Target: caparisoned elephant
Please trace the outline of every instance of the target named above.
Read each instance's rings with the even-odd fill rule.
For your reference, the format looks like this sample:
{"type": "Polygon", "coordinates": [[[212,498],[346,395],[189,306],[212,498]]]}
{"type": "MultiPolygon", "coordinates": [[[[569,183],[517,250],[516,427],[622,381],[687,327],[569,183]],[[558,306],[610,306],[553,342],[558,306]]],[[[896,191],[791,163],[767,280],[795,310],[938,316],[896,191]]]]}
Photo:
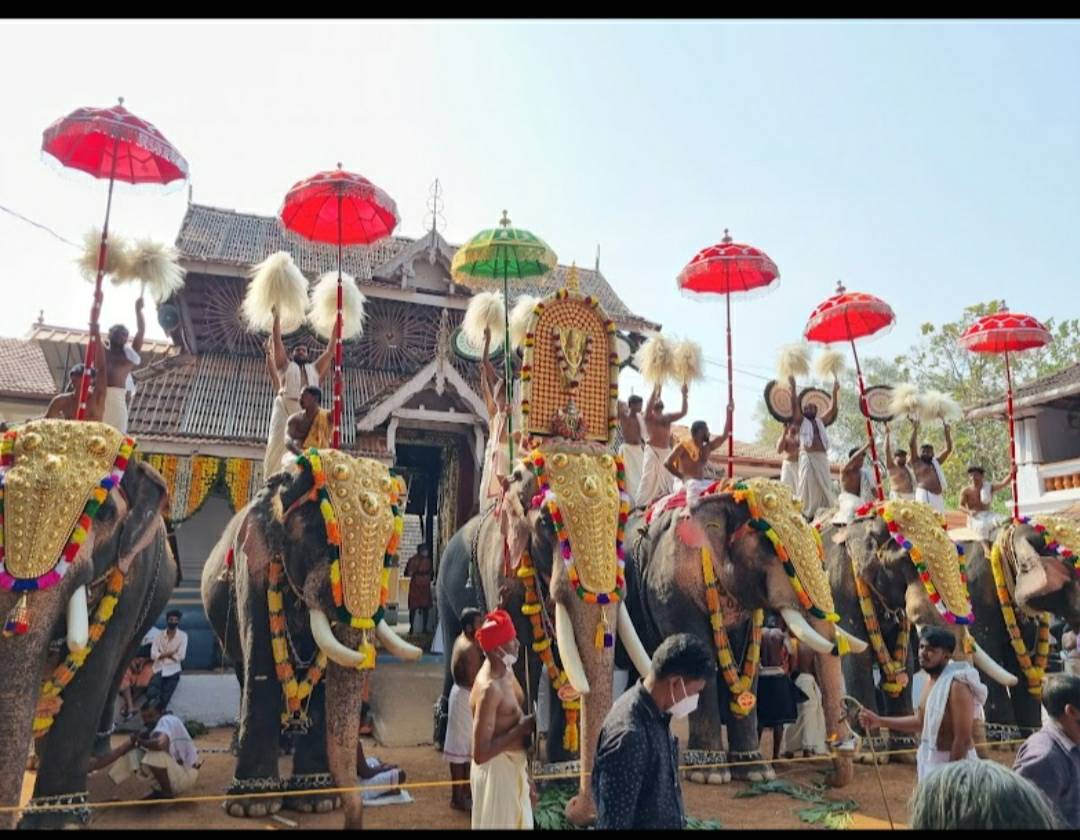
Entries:
{"type": "MultiPolygon", "coordinates": [[[[891,716],[912,714],[912,680],[916,666],[910,652],[910,632],[929,625],[949,628],[957,636],[956,658],[965,658],[964,639],[971,604],[976,629],[986,616],[980,604],[979,589],[974,583],[972,557],[958,552],[932,508],[920,502],[894,500],[869,506],[849,524],[833,524],[828,514],[821,518],[821,534],[826,553],[831,586],[842,627],[870,641],[870,649],[845,658],[843,672],[848,693],[868,708],[891,716]],[[875,690],[873,670],[875,663],[881,671],[885,708],[880,709],[875,690]],[[964,582],[962,564],[966,560],[969,583],[964,582]],[[937,607],[931,599],[931,590],[940,597],[937,607]],[[918,553],[919,569],[912,557],[912,550],[918,553]],[[869,623],[877,624],[880,635],[869,623]]],[[[969,658],[989,677],[988,685],[1015,683],[1015,677],[979,646],[969,658]]],[[[890,732],[889,748],[904,748],[910,744],[890,732]]],[[[877,741],[879,751],[887,742],[877,741]]]]}
{"type": "MultiPolygon", "coordinates": [[[[361,681],[373,662],[373,635],[391,655],[415,660],[422,652],[398,637],[382,618],[386,594],[386,559],[395,553],[402,523],[397,508],[401,486],[384,465],[334,450],[309,450],[291,470],[272,476],[253,500],[233,517],[204,567],[201,592],[208,616],[228,655],[235,660],[242,691],[238,760],[226,810],[234,816],[262,816],[282,808],[326,811],[334,807],[336,796],[287,796],[291,792],[357,786],[356,753],[359,734],[361,681]],[[283,784],[278,775],[279,735],[284,727],[295,732],[292,778],[283,784]],[[282,798],[245,798],[244,793],[280,791],[282,798]]],[[[345,828],[361,828],[363,800],[358,792],[344,795],[345,828]]]]}
{"type": "MultiPolygon", "coordinates": [[[[0,775],[0,801],[5,806],[18,806],[30,740],[35,735],[38,770],[31,805],[71,805],[69,809],[25,813],[19,827],[44,828],[76,826],[86,822],[86,776],[97,732],[111,729],[115,696],[124,667],[170,597],[177,578],[177,564],[167,546],[163,513],[167,506],[166,486],[156,470],[132,458],[133,441],[103,423],[40,419],[8,432],[3,436],[3,570],[0,574],[0,622],[8,618],[8,630],[0,640],[0,653],[4,666],[5,699],[0,717],[0,753],[5,757],[0,775]]],[[[16,814],[5,812],[0,825],[12,828],[16,814]]]]}
{"type": "MultiPolygon", "coordinates": [[[[750,686],[738,684],[747,674],[742,668],[751,630],[751,613],[769,608],[781,613],[793,635],[816,652],[816,671],[821,684],[828,731],[832,740],[839,745],[833,782],[839,786],[850,781],[853,742],[842,713],[842,686],[835,625],[824,618],[833,610],[817,538],[785,485],[768,479],[753,479],[720,488],[703,498],[686,520],[682,508],[661,512],[648,524],[644,510],[634,514],[628,526],[630,550],[627,561],[630,613],[648,652],[669,636],[683,631],[700,637],[716,649],[721,666],[730,661],[729,676],[738,689],[733,695],[722,672],[703,692],[696,710],[690,715],[688,751],[684,760],[690,764],[722,764],[729,760],[754,762],[760,759],[755,707],[756,668],[750,686]],[[794,565],[787,571],[767,531],[771,530],[794,565]],[[728,753],[723,749],[722,724],[728,726],[728,753]],[[805,596],[801,598],[792,581],[793,572],[805,596]]],[[[720,770],[690,772],[691,780],[720,784],[733,778],[758,779],[775,775],[765,763],[738,766],[734,774],[720,770]]],[[[846,641],[852,649],[865,649],[865,643],[849,635],[846,641]]]]}
{"type": "MultiPolygon", "coordinates": [[[[473,518],[449,542],[441,559],[437,589],[439,612],[447,648],[460,631],[457,616],[465,605],[490,610],[500,605],[511,614],[528,657],[520,657],[514,668],[518,678],[535,699],[540,681],[551,675],[535,650],[549,642],[557,654],[556,663],[562,694],[573,715],[579,702],[580,790],[567,806],[567,817],[579,826],[596,819],[589,779],[601,725],[612,704],[616,635],[639,673],[647,673],[650,663],[617,590],[623,590],[618,560],[622,522],[628,500],[618,489],[614,459],[603,447],[565,443],[547,445],[516,465],[503,505],[504,524],[492,511],[473,518]],[[538,637],[533,621],[544,630],[538,637]]],[[[557,717],[549,730],[549,757],[559,754],[550,748],[561,743],[557,717]]]]}

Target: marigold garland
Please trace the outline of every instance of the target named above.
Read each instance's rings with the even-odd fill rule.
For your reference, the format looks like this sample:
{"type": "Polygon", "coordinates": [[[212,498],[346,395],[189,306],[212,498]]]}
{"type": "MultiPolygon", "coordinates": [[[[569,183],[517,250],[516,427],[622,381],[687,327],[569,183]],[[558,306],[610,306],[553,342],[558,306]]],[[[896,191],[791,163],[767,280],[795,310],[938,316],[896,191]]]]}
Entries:
{"type": "Polygon", "coordinates": [[[43,684],[33,722],[33,738],[41,738],[49,731],[62,704],[61,695],[76,673],[84,664],[96,644],[102,637],[113,615],[125,582],[125,574],[115,567],[108,572],[106,590],[95,611],[90,627],[86,646],[78,651],[69,651],[64,661],[43,684]]]}
{"type": "Polygon", "coordinates": [[[563,748],[570,752],[577,752],[579,748],[578,719],[581,707],[580,698],[568,700],[562,698],[559,693],[568,682],[567,674],[555,662],[551,640],[543,624],[541,613],[541,606],[535,579],[535,569],[527,549],[522,555],[516,575],[522,580],[525,590],[525,599],[520,611],[529,619],[532,626],[533,637],[532,648],[538,655],[548,674],[553,690],[559,698],[564,711],[565,723],[563,735],[563,748]]]}
{"type": "MultiPolygon", "coordinates": [[[[1042,611],[1037,618],[1037,631],[1036,654],[1033,662],[1019,627],[1013,601],[1008,590],[1002,563],[1002,552],[999,540],[994,543],[990,556],[990,563],[1001,613],[1020,667],[1026,679],[1028,693],[1037,699],[1042,697],[1042,682],[1049,656],[1049,639],[1050,613],[1042,611]]],[[[1011,535],[1011,529],[1002,533],[1011,535]]]]}
{"type": "Polygon", "coordinates": [[[186,494],[183,498],[184,502],[181,520],[186,520],[198,512],[219,480],[221,471],[221,459],[209,456],[193,456],[190,460],[190,476],[186,494]]]}
{"type": "Polygon", "coordinates": [[[764,609],[755,609],[751,616],[751,639],[742,664],[742,675],[738,673],[724,623],[719,585],[715,575],[711,550],[706,543],[700,551],[706,598],[719,667],[732,699],[729,703],[730,710],[738,717],[746,717],[756,704],[756,698],[751,690],[757,673],[764,620],[764,609]],[[744,705],[738,700],[745,697],[744,705]]]}
{"type": "Polygon", "coordinates": [[[881,688],[886,695],[894,698],[899,696],[909,681],[906,672],[906,666],[910,637],[910,621],[905,612],[892,653],[890,653],[883,639],[869,587],[859,574],[856,562],[852,558],[852,568],[858,601],[870,641],[882,673],[881,688]]]}
{"type": "Polygon", "coordinates": [[[271,644],[275,665],[275,672],[283,691],[285,707],[281,715],[281,724],[283,728],[293,724],[304,728],[308,719],[307,709],[314,689],[324,674],[327,664],[327,658],[320,648],[313,664],[307,669],[304,679],[298,682],[289,653],[286,635],[286,618],[284,614],[284,567],[280,558],[272,558],[269,565],[267,598],[269,611],[269,623],[271,634],[271,644]]]}
{"type": "Polygon", "coordinates": [[[230,503],[234,512],[238,511],[250,500],[254,470],[254,462],[247,459],[237,458],[230,458],[225,461],[225,482],[229,493],[230,503]]]}

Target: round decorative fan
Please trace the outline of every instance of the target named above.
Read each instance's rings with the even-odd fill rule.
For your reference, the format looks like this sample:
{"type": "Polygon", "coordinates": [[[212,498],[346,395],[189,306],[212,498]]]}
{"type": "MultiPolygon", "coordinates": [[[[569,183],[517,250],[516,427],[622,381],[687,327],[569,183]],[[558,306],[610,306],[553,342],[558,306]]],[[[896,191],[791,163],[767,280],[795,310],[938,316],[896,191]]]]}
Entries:
{"type": "MultiPolygon", "coordinates": [[[[451,339],[451,346],[456,355],[465,361],[478,362],[482,360],[482,346],[476,346],[468,339],[459,326],[453,333],[451,339]]],[[[502,358],[502,344],[496,347],[492,347],[489,352],[489,358],[493,363],[502,358]]]]}
{"type": "Polygon", "coordinates": [[[766,407],[772,417],[782,423],[788,423],[792,420],[793,408],[791,390],[787,385],[776,380],[772,380],[765,385],[764,395],[766,407]]]}
{"type": "Polygon", "coordinates": [[[870,419],[879,422],[890,422],[894,416],[889,408],[892,397],[892,386],[886,385],[876,385],[866,389],[865,396],[867,413],[870,419]]]}

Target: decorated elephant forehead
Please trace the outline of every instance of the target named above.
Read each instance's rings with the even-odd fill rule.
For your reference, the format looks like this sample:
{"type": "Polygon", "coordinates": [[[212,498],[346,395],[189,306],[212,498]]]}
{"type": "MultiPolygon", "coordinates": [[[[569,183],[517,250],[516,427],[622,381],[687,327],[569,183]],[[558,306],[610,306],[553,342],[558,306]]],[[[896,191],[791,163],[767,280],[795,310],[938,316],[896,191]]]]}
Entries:
{"type": "Polygon", "coordinates": [[[1062,516],[1039,516],[1037,520],[1032,520],[1032,524],[1036,526],[1043,526],[1044,538],[1048,545],[1052,542],[1074,555],[1080,553],[1080,521],[1062,516]]]}
{"type": "Polygon", "coordinates": [[[751,504],[751,515],[770,526],[775,535],[775,540],[766,529],[765,534],[773,543],[779,558],[793,567],[794,577],[809,599],[810,605],[827,616],[835,615],[832,594],[824,564],[824,554],[819,534],[802,516],[801,507],[789,487],[778,481],[765,478],[753,478],[740,483],[750,491],[747,501],[751,504]]]}
{"type": "Polygon", "coordinates": [[[0,577],[6,588],[22,588],[11,581],[38,580],[39,585],[24,588],[46,588],[58,581],[62,571],[51,581],[40,580],[72,560],[86,537],[94,512],[123,471],[113,475],[121,459],[124,469],[133,444],[116,429],[101,423],[58,420],[41,420],[31,422],[4,435],[2,457],[4,466],[2,491],[3,541],[3,573],[0,577]]]}
{"type": "Polygon", "coordinates": [[[386,466],[371,459],[353,457],[337,450],[320,450],[319,454],[326,487],[340,539],[339,556],[341,594],[343,605],[350,615],[368,617],[376,613],[382,602],[383,571],[387,550],[395,531],[395,507],[399,501],[400,479],[392,475],[386,466]]]}
{"type": "Polygon", "coordinates": [[[565,555],[571,552],[572,562],[582,586],[591,593],[609,593],[615,590],[619,575],[617,548],[620,525],[621,499],[615,458],[607,453],[557,451],[542,455],[543,475],[550,498],[548,503],[554,502],[566,539],[561,549],[565,555]]]}
{"type": "Polygon", "coordinates": [[[962,555],[957,546],[949,537],[939,514],[927,504],[915,501],[895,500],[882,505],[880,512],[888,527],[893,540],[907,550],[931,600],[942,614],[953,623],[969,623],[973,615],[962,555]]]}

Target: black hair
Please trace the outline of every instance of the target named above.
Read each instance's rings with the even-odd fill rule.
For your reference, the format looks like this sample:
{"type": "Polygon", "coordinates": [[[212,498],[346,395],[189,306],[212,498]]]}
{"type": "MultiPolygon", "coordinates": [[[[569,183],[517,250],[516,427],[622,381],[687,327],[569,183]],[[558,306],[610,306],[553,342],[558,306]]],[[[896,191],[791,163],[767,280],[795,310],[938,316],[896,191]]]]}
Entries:
{"type": "MultiPolygon", "coordinates": [[[[86,369],[84,363],[78,363],[71,368],[69,372],[69,378],[81,377],[86,369]]],[[[97,370],[92,366],[89,370],[89,375],[92,380],[96,379],[97,370]]]]}
{"type": "Polygon", "coordinates": [[[922,450],[929,449],[933,452],[933,444],[929,443],[923,443],[920,448],[922,450]]]}
{"type": "Polygon", "coordinates": [[[109,335],[121,330],[128,334],[128,328],[123,324],[119,323],[110,326],[108,330],[109,335]]]}
{"type": "Polygon", "coordinates": [[[977,473],[985,475],[985,471],[983,467],[976,465],[972,465],[968,467],[967,472],[969,474],[977,473]]]}
{"type": "Polygon", "coordinates": [[[677,676],[687,679],[709,679],[715,674],[716,666],[712,649],[696,636],[686,633],[680,633],[670,636],[661,643],[652,656],[651,669],[653,676],[658,679],[673,676],[677,676]]]}
{"type": "Polygon", "coordinates": [[[848,455],[849,459],[851,457],[862,448],[860,447],[854,447],[849,450],[848,455]]]}
{"type": "Polygon", "coordinates": [[[692,423],[691,428],[691,434],[695,435],[698,433],[707,429],[707,423],[702,420],[697,420],[692,423]]]}
{"type": "Polygon", "coordinates": [[[954,635],[948,630],[942,627],[928,626],[921,631],[919,638],[929,646],[938,649],[944,650],[950,654],[955,651],[956,639],[954,635]]]}
{"type": "Polygon", "coordinates": [[[628,405],[633,405],[635,404],[640,405],[644,402],[640,395],[633,395],[628,398],[628,405]]]}
{"type": "Polygon", "coordinates": [[[1070,704],[1080,712],[1080,676],[1061,672],[1049,675],[1045,679],[1042,695],[1042,704],[1051,718],[1057,719],[1064,715],[1066,705],[1070,704]]]}
{"type": "Polygon", "coordinates": [[[156,698],[146,702],[140,711],[153,711],[163,715],[167,713],[167,707],[165,702],[156,698]]]}
{"type": "Polygon", "coordinates": [[[321,404],[322,392],[320,388],[316,386],[311,385],[306,387],[302,390],[301,394],[310,394],[317,402],[321,404]]]}
{"type": "Polygon", "coordinates": [[[474,607],[464,607],[461,612],[459,619],[461,627],[463,631],[468,626],[474,626],[476,622],[484,617],[480,610],[474,607]]]}
{"type": "Polygon", "coordinates": [[[166,614],[167,619],[174,616],[180,619],[183,615],[181,611],[177,609],[170,609],[166,614]]]}
{"type": "Polygon", "coordinates": [[[902,449],[896,449],[894,455],[897,456],[901,456],[901,455],[905,456],[908,454],[906,450],[902,449]]]}

